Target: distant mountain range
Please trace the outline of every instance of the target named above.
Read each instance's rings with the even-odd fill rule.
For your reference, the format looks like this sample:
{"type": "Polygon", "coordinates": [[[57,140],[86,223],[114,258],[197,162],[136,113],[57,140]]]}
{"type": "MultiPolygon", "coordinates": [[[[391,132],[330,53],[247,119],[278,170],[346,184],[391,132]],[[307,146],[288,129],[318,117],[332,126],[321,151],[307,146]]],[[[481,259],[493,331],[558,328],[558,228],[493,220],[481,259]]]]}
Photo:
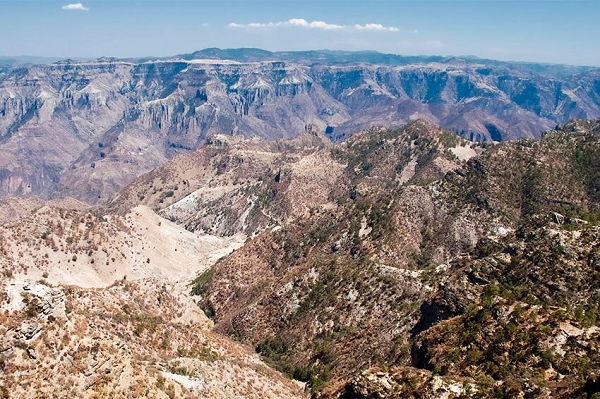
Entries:
{"type": "MultiPolygon", "coordinates": [[[[186,60],[199,59],[232,60],[241,62],[274,61],[287,61],[315,63],[365,63],[391,65],[404,65],[437,62],[448,62],[452,60],[464,60],[490,66],[504,66],[529,72],[561,76],[586,72],[599,67],[531,62],[518,62],[502,61],[481,58],[473,55],[455,56],[408,56],[396,54],[382,53],[375,51],[345,51],[323,50],[299,51],[283,51],[273,52],[257,48],[241,48],[231,49],[207,48],[187,54],[180,54],[173,57],[147,57],[127,58],[123,60],[139,63],[152,60],[181,58],[186,60]]],[[[22,56],[0,56],[0,65],[47,64],[63,61],[66,58],[56,57],[22,56]]],[[[83,61],[94,59],[82,57],[76,60],[83,61]]]]}
{"type": "Polygon", "coordinates": [[[50,57],[28,56],[0,56],[0,67],[14,66],[18,65],[37,64],[49,64],[60,61],[64,58],[56,57],[50,57]]]}
{"type": "Polygon", "coordinates": [[[188,54],[177,55],[183,59],[228,59],[242,62],[257,61],[267,61],[271,60],[316,63],[344,64],[353,63],[364,63],[390,65],[397,66],[413,64],[425,64],[434,62],[447,63],[457,59],[489,66],[504,66],[516,70],[560,76],[586,72],[598,68],[589,66],[577,66],[557,64],[526,62],[510,62],[479,58],[471,55],[467,56],[407,56],[395,54],[382,53],[375,51],[337,51],[325,50],[303,51],[288,51],[272,52],[260,49],[252,48],[226,49],[208,48],[188,54]]]}
{"type": "Polygon", "coordinates": [[[71,60],[48,63],[55,60],[18,59],[0,60],[0,196],[34,195],[46,198],[70,196],[93,203],[103,201],[134,178],[160,165],[173,156],[199,148],[213,134],[256,136],[269,140],[295,136],[308,129],[323,131],[334,141],[341,140],[362,129],[377,125],[396,127],[417,119],[428,120],[474,141],[496,141],[540,136],[541,132],[573,118],[600,119],[600,68],[492,61],[469,57],[415,57],[366,52],[320,51],[292,52],[273,52],[257,49],[216,49],[212,48],[170,58],[71,60]]]}

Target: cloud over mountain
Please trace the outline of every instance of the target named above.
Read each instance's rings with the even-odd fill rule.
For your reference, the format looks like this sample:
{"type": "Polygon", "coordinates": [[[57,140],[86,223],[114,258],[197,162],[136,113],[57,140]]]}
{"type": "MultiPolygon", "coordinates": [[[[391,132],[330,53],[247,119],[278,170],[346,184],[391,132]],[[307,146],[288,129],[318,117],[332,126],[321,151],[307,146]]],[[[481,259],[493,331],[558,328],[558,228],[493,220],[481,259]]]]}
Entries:
{"type": "Polygon", "coordinates": [[[229,28],[248,29],[263,29],[276,28],[295,27],[333,31],[338,30],[378,31],[387,32],[398,32],[399,28],[391,26],[388,27],[381,24],[369,23],[363,25],[357,24],[351,26],[328,23],[324,21],[310,21],[300,18],[293,18],[286,21],[259,23],[254,22],[246,24],[241,24],[233,22],[227,25],[229,28]]]}
{"type": "Polygon", "coordinates": [[[64,10],[84,11],[88,11],[90,9],[86,7],[81,3],[71,3],[73,4],[69,4],[62,6],[63,11],[64,10]]]}

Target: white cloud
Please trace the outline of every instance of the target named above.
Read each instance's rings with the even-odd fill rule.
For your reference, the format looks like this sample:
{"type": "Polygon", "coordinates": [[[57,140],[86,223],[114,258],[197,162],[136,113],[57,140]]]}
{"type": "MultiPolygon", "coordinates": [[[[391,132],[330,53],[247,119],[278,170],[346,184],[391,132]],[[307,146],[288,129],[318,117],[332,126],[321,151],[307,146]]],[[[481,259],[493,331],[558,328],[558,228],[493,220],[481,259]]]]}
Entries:
{"type": "Polygon", "coordinates": [[[337,30],[345,28],[342,25],[330,24],[323,21],[315,21],[309,22],[304,19],[291,19],[282,23],[277,24],[283,24],[283,26],[293,26],[307,28],[311,28],[327,30],[337,30]]]}
{"type": "Polygon", "coordinates": [[[336,30],[343,29],[344,26],[334,24],[330,24],[323,21],[313,21],[309,22],[304,19],[298,19],[294,18],[287,21],[260,23],[239,24],[235,23],[230,23],[227,27],[234,28],[261,29],[273,28],[280,27],[295,27],[310,28],[328,30],[336,30]]]}
{"type": "Polygon", "coordinates": [[[71,3],[73,4],[69,4],[62,6],[63,11],[64,10],[70,10],[83,11],[87,11],[90,9],[86,7],[84,7],[82,3],[71,3]]]}
{"type": "Polygon", "coordinates": [[[203,22],[202,27],[205,28],[209,27],[209,23],[204,23],[203,22]]]}
{"type": "Polygon", "coordinates": [[[369,24],[361,25],[357,24],[352,26],[344,25],[332,24],[322,21],[309,21],[299,18],[293,18],[286,21],[259,23],[252,23],[244,24],[232,23],[228,24],[228,28],[241,29],[264,29],[286,27],[297,27],[313,29],[330,30],[349,30],[374,31],[399,32],[399,28],[395,27],[387,27],[380,24],[369,24]]]}
{"type": "Polygon", "coordinates": [[[354,25],[354,28],[358,30],[378,31],[397,32],[399,31],[399,28],[395,27],[387,27],[380,24],[375,24],[372,23],[363,25],[358,24],[354,25]]]}

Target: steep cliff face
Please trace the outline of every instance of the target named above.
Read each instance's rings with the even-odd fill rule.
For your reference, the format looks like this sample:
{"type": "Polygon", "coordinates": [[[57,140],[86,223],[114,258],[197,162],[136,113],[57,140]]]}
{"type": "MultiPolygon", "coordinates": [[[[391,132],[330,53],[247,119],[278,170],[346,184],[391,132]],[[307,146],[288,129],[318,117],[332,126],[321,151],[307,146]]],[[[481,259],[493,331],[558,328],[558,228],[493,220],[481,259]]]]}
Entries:
{"type": "Polygon", "coordinates": [[[485,68],[481,65],[455,62],[446,64],[410,65],[398,67],[379,67],[367,68],[363,66],[329,67],[315,67],[313,71],[330,94],[348,107],[353,119],[338,129],[340,133],[351,133],[357,126],[366,125],[368,120],[394,124],[408,121],[418,117],[454,130],[474,140],[490,139],[495,141],[528,137],[538,137],[542,131],[573,118],[598,118],[597,86],[598,74],[594,72],[561,80],[502,68],[485,68]]]}
{"type": "Polygon", "coordinates": [[[66,61],[48,65],[6,67],[0,71],[0,172],[0,195],[35,195],[49,198],[68,195],[94,203],[103,201],[137,176],[158,166],[179,153],[197,149],[212,134],[255,136],[269,140],[294,136],[304,131],[308,124],[326,133],[334,140],[340,140],[359,130],[376,125],[396,127],[416,119],[423,119],[451,129],[472,140],[501,140],[539,136],[540,132],[574,117],[600,118],[600,74],[595,70],[562,68],[560,73],[535,74],[531,68],[506,65],[492,65],[455,59],[437,59],[433,62],[379,64],[352,62],[314,55],[320,64],[297,55],[286,61],[259,52],[240,61],[196,58],[192,55],[170,60],[128,61],[105,58],[87,62],[66,61]]]}
{"type": "Polygon", "coordinates": [[[160,62],[132,64],[110,60],[90,64],[65,64],[25,68],[13,71],[0,85],[1,144],[4,155],[0,168],[0,184],[4,195],[22,195],[33,194],[48,197],[59,191],[94,203],[103,200],[137,176],[159,165],[179,152],[192,150],[201,145],[209,134],[219,133],[257,136],[267,139],[293,136],[304,130],[307,123],[316,123],[323,131],[326,125],[339,123],[349,117],[341,106],[328,107],[340,110],[334,115],[318,115],[320,108],[335,102],[298,67],[276,63],[254,64],[187,62],[160,62]]]}
{"type": "Polygon", "coordinates": [[[120,119],[127,108],[129,101],[119,93],[120,83],[115,77],[129,75],[129,69],[122,64],[100,63],[91,68],[66,64],[49,67],[26,67],[11,71],[10,75],[2,82],[0,105],[2,136],[1,143],[3,155],[0,168],[2,190],[4,194],[15,195],[35,194],[49,197],[59,186],[61,178],[66,170],[86,151],[93,145],[98,148],[102,137],[120,119]]]}

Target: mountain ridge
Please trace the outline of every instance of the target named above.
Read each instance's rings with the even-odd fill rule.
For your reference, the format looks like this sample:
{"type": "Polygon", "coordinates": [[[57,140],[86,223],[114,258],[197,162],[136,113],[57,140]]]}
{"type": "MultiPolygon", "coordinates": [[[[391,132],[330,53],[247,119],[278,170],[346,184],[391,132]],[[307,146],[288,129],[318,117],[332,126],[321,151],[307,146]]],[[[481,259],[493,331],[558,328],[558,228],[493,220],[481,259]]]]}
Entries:
{"type": "Polygon", "coordinates": [[[74,200],[52,201],[20,199],[0,200],[1,333],[3,337],[0,392],[9,389],[18,397],[31,396],[32,389],[52,396],[68,380],[71,397],[127,391],[158,397],[212,396],[360,398],[427,397],[589,397],[598,392],[600,288],[600,188],[600,121],[574,120],[537,138],[500,142],[473,142],[428,122],[417,120],[397,129],[370,128],[334,144],[321,131],[310,129],[293,138],[272,141],[214,134],[203,147],[179,155],[133,181],[103,205],[92,207],[74,200]]]}
{"type": "MultiPolygon", "coordinates": [[[[596,176],[599,154],[598,122],[575,121],[539,139],[501,143],[438,174],[426,173],[398,186],[391,185],[403,168],[388,176],[387,159],[397,159],[389,140],[412,139],[419,143],[431,137],[428,124],[411,124],[403,130],[365,135],[366,141],[357,135],[340,145],[347,158],[345,179],[352,181],[336,192],[337,208],[313,209],[306,218],[260,234],[196,280],[194,292],[202,297],[202,308],[214,318],[216,330],[257,346],[256,350],[284,372],[306,381],[315,393],[328,397],[381,397],[414,396],[436,397],[446,392],[468,396],[489,395],[576,396],[596,392],[598,362],[596,341],[598,272],[595,260],[598,243],[596,214],[600,209],[596,176]],[[586,367],[579,369],[572,359],[585,346],[586,367]],[[454,347],[445,345],[446,340],[458,340],[454,347]],[[523,312],[509,316],[515,306],[523,312]],[[360,168],[373,159],[372,167],[360,168]]],[[[454,160],[441,150],[422,159],[422,170],[454,160]]],[[[443,139],[420,147],[420,154],[429,155],[431,146],[443,149],[447,137],[434,135],[443,139]]]]}
{"type": "MultiPolygon", "coordinates": [[[[203,57],[217,59],[228,59],[240,61],[260,60],[265,61],[273,60],[288,61],[303,59],[307,61],[313,59],[319,61],[338,61],[355,62],[362,57],[363,61],[373,63],[383,62],[401,64],[418,62],[423,63],[456,59],[495,65],[514,65],[551,73],[564,73],[568,71],[584,71],[600,68],[600,66],[575,65],[545,62],[499,60],[484,58],[473,55],[405,55],[393,53],[387,53],[371,50],[331,50],[327,49],[313,50],[279,51],[271,51],[258,48],[224,48],[210,47],[188,53],[184,53],[172,56],[111,57],[106,56],[98,57],[83,57],[77,58],[78,62],[91,61],[106,58],[136,62],[141,62],[153,60],[164,60],[180,58],[185,59],[195,59],[203,57]],[[275,59],[267,59],[268,56],[275,59]]],[[[43,57],[22,55],[24,56],[0,56],[0,64],[5,66],[21,64],[45,64],[69,61],[75,61],[67,57],[43,57]]]]}
{"type": "MultiPolygon", "coordinates": [[[[523,69],[455,60],[401,65],[380,65],[342,60],[346,53],[322,52],[321,56],[334,56],[324,62],[286,61],[232,61],[213,59],[123,61],[109,58],[98,60],[5,68],[0,71],[0,148],[7,155],[0,162],[0,196],[31,195],[47,198],[70,196],[93,203],[103,202],[127,183],[178,154],[199,148],[212,134],[236,134],[274,139],[294,136],[313,126],[337,142],[360,130],[374,126],[398,127],[416,119],[424,119],[455,131],[472,140],[505,140],[539,136],[541,132],[573,118],[600,118],[600,71],[591,70],[558,78],[523,69]]],[[[368,57],[373,53],[358,53],[368,57]]]]}

